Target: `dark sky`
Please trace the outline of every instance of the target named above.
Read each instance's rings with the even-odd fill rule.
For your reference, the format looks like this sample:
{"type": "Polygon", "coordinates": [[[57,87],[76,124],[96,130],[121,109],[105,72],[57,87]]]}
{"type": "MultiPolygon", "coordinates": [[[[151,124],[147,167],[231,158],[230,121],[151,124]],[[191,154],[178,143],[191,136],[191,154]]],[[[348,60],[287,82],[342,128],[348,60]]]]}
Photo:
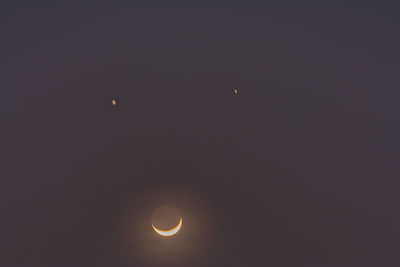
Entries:
{"type": "Polygon", "coordinates": [[[400,180],[399,102],[400,74],[400,31],[399,6],[383,1],[347,1],[345,5],[318,1],[254,2],[121,2],[73,4],[50,2],[16,4],[11,1],[0,5],[1,136],[0,221],[0,267],[63,267],[194,266],[355,267],[385,267],[400,266],[400,180]],[[151,228],[150,219],[153,211],[162,204],[174,205],[183,215],[183,228],[177,236],[168,240],[157,237],[151,228]],[[114,97],[120,102],[116,108],[111,107],[110,100],[114,97]],[[239,96],[232,94],[235,87],[239,88],[239,96]]]}

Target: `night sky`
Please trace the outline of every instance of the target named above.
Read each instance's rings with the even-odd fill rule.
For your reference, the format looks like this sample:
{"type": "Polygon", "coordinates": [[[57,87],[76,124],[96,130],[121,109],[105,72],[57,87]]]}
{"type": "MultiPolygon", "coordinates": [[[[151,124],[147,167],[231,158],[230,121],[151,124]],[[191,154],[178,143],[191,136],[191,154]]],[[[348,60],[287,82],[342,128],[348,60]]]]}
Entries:
{"type": "Polygon", "coordinates": [[[1,90],[0,265],[6,267],[98,267],[159,266],[230,267],[243,266],[268,267],[400,267],[400,128],[399,124],[400,74],[400,6],[384,1],[329,1],[280,1],[264,3],[251,1],[201,2],[86,2],[80,5],[54,1],[31,3],[0,3],[0,86],[1,90]],[[183,216],[183,229],[173,238],[161,238],[153,232],[150,220],[155,209],[165,203],[176,207],[183,216]],[[117,99],[118,106],[111,106],[111,99],[117,99]]]}

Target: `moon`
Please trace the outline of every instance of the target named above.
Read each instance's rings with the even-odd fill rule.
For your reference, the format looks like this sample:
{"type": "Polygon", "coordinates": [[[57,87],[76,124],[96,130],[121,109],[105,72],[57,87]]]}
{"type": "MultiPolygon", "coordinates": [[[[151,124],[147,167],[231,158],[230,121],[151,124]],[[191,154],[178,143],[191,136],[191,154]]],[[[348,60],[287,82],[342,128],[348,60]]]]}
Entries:
{"type": "Polygon", "coordinates": [[[157,229],[152,223],[152,226],[155,232],[160,235],[166,237],[172,236],[178,233],[182,226],[182,218],[180,218],[178,225],[173,228],[169,230],[163,230],[157,229]]]}

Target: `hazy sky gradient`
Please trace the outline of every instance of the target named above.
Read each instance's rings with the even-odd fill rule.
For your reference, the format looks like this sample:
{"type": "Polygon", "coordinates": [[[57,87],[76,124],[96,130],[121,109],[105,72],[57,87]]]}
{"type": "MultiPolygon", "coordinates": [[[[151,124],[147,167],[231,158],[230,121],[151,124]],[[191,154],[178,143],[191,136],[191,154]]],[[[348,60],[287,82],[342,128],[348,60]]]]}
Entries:
{"type": "Polygon", "coordinates": [[[200,266],[353,267],[399,266],[400,218],[398,210],[400,181],[400,129],[399,125],[400,45],[398,5],[364,1],[324,4],[305,1],[301,3],[213,2],[104,3],[75,5],[60,2],[29,4],[2,3],[0,13],[1,44],[0,82],[3,98],[1,107],[2,172],[0,183],[0,202],[1,266],[16,267],[200,266]],[[152,212],[161,204],[174,204],[184,216],[183,232],[169,243],[156,237],[148,223],[152,212]],[[119,101],[118,107],[112,108],[109,102],[113,96],[119,101]],[[232,94],[235,87],[239,88],[239,96],[232,94]]]}

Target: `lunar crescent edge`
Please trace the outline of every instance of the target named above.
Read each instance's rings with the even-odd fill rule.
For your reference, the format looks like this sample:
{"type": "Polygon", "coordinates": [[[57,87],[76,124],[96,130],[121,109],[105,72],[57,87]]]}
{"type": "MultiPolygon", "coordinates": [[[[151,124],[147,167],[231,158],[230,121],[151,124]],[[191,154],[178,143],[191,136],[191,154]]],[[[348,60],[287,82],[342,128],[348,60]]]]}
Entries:
{"type": "Polygon", "coordinates": [[[182,226],[182,218],[180,218],[180,220],[177,226],[169,230],[163,230],[157,229],[152,223],[152,226],[155,232],[160,235],[166,237],[174,235],[177,233],[178,233],[182,226]]]}

